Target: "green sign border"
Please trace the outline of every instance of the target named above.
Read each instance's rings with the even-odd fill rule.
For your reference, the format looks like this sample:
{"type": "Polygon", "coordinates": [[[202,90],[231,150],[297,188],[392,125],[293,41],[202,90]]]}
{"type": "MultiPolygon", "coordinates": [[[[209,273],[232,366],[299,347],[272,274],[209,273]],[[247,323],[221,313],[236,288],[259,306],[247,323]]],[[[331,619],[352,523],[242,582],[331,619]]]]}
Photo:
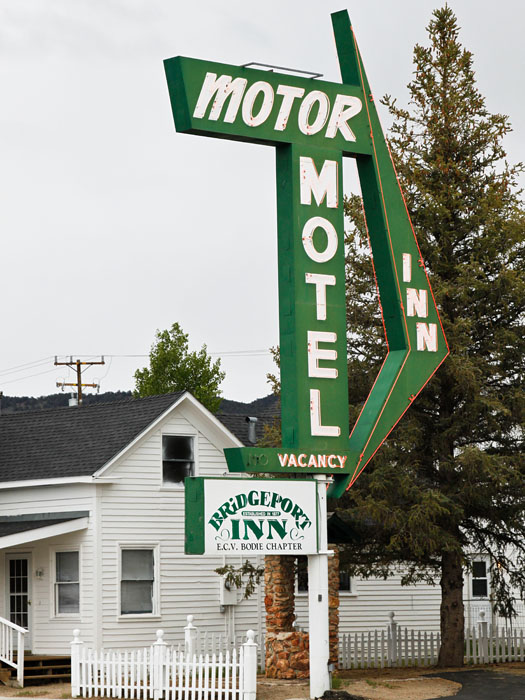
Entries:
{"type": "MultiPolygon", "coordinates": [[[[185,510],[185,547],[184,551],[186,555],[205,555],[205,523],[204,519],[205,505],[205,482],[210,481],[241,482],[250,486],[255,480],[259,483],[265,479],[257,479],[226,477],[185,477],[184,482],[185,496],[184,500],[185,510]]],[[[301,483],[310,483],[315,490],[315,500],[316,510],[315,517],[316,541],[319,542],[319,524],[318,520],[319,500],[316,484],[310,479],[300,480],[301,483]]],[[[272,478],[267,480],[269,485],[277,483],[290,483],[290,479],[278,479],[272,478]]],[[[215,556],[215,553],[210,555],[215,556]]]]}

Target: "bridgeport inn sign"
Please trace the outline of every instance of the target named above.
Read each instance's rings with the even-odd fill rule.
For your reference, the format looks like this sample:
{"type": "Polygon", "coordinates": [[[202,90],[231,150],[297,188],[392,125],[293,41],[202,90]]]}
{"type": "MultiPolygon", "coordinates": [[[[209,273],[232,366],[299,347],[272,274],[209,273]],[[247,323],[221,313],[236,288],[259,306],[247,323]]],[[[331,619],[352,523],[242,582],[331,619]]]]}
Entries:
{"type": "Polygon", "coordinates": [[[315,476],[315,480],[265,480],[241,479],[215,480],[186,478],[186,553],[243,552],[251,542],[255,550],[271,553],[276,540],[290,545],[279,553],[301,552],[309,555],[310,678],[312,698],[327,688],[328,633],[326,513],[326,495],[337,497],[350,487],[447,355],[448,348],[430,286],[347,12],[331,14],[343,83],[335,83],[304,76],[305,71],[293,71],[297,75],[181,57],[164,61],[176,131],[271,146],[276,150],[282,445],[277,448],[246,447],[225,449],[229,472],[239,472],[315,476]],[[349,430],[342,158],[347,155],[356,159],[388,353],[355,425],[349,430]],[[311,497],[300,489],[316,486],[317,505],[312,508],[311,497]],[[291,516],[293,507],[299,508],[308,520],[291,516]]]}

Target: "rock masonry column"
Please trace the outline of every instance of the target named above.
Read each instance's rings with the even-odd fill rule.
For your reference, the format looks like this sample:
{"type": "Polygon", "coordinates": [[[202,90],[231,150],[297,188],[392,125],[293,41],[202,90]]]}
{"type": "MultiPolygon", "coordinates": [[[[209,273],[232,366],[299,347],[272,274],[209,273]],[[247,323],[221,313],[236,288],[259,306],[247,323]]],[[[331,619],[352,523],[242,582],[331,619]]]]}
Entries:
{"type": "Polygon", "coordinates": [[[309,674],[308,634],[293,629],[295,618],[295,558],[290,556],[265,556],[265,597],[266,619],[266,677],[273,678],[291,679],[296,678],[307,678],[309,674]]]}
{"type": "MultiPolygon", "coordinates": [[[[308,633],[296,630],[292,627],[295,620],[295,558],[290,556],[265,556],[265,576],[266,640],[266,658],[265,671],[267,677],[284,679],[305,678],[309,677],[309,646],[308,633]]],[[[339,641],[339,554],[337,546],[331,545],[335,553],[329,560],[329,635],[330,661],[337,669],[339,641]]]]}
{"type": "Polygon", "coordinates": [[[339,643],[339,552],[338,547],[330,544],[330,549],[334,551],[333,555],[329,560],[328,568],[329,588],[329,647],[330,653],[329,660],[336,669],[338,665],[339,643]]]}

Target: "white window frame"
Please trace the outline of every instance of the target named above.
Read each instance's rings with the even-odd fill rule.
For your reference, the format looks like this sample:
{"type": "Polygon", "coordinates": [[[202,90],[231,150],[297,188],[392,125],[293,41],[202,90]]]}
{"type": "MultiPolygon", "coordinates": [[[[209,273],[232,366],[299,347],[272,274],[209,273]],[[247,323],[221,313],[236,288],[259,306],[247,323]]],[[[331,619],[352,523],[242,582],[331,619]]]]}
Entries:
{"type": "Polygon", "coordinates": [[[117,548],[118,569],[117,586],[117,619],[120,621],[138,619],[161,619],[160,602],[160,544],[157,542],[137,542],[119,542],[117,548]],[[153,572],[152,613],[133,613],[127,614],[121,612],[121,590],[122,568],[122,550],[139,550],[144,549],[153,551],[153,572]]]}
{"type": "Polygon", "coordinates": [[[472,566],[474,563],[484,563],[486,573],[485,577],[475,577],[474,575],[473,566],[470,571],[469,584],[469,598],[473,601],[479,601],[490,600],[491,589],[490,568],[488,558],[482,555],[471,557],[472,566]],[[474,580],[486,580],[487,586],[487,595],[475,595],[473,590],[474,580]]]}
{"type": "Polygon", "coordinates": [[[59,545],[50,549],[50,565],[49,569],[51,573],[50,580],[50,619],[81,619],[82,613],[82,602],[83,598],[82,591],[82,548],[79,546],[59,545]],[[78,552],[79,578],[79,611],[76,613],[64,613],[58,612],[57,579],[56,555],[60,552],[78,552]]]}
{"type": "Polygon", "coordinates": [[[338,593],[340,598],[358,598],[357,583],[357,578],[353,576],[350,576],[350,590],[348,591],[339,589],[338,593]]]}
{"type": "MultiPolygon", "coordinates": [[[[350,583],[351,591],[344,591],[339,589],[338,592],[340,598],[358,598],[357,585],[357,579],[354,577],[350,577],[350,583]]],[[[294,583],[295,589],[295,596],[301,598],[307,597],[309,593],[309,590],[303,591],[298,590],[298,577],[296,574],[294,583]]]]}
{"type": "MultiPolygon", "coordinates": [[[[298,586],[299,580],[298,572],[296,572],[294,584],[296,597],[302,598],[303,597],[307,597],[309,593],[309,590],[303,591],[305,590],[299,590],[298,586]]],[[[304,556],[307,560],[307,555],[301,555],[304,556]]],[[[299,558],[298,556],[297,559],[299,558]]]]}
{"type": "Polygon", "coordinates": [[[176,483],[165,483],[163,479],[163,468],[162,449],[163,437],[185,437],[193,439],[193,451],[194,471],[193,476],[198,476],[198,449],[199,445],[198,438],[198,433],[185,430],[187,431],[179,433],[172,431],[161,432],[160,441],[160,486],[161,490],[172,490],[179,491],[184,489],[184,482],[176,483]]]}

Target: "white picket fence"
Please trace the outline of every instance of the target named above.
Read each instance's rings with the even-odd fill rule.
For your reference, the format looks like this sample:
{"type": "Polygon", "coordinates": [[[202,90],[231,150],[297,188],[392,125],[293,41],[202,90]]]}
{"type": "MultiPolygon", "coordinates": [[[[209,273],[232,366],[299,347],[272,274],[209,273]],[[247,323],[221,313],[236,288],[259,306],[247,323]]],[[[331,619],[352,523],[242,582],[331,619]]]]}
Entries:
{"type": "MultiPolygon", "coordinates": [[[[376,668],[410,666],[431,666],[437,663],[440,645],[440,632],[418,631],[400,627],[394,620],[394,613],[390,613],[390,622],[385,629],[372,631],[366,633],[344,634],[339,637],[339,665],[341,669],[362,668],[376,668]]],[[[525,660],[525,631],[489,625],[484,619],[484,613],[480,612],[480,624],[465,629],[465,663],[478,664],[525,660]]]]}
{"type": "Polygon", "coordinates": [[[437,661],[440,643],[440,637],[438,632],[427,632],[402,629],[393,620],[386,629],[371,631],[363,633],[344,634],[340,636],[339,645],[339,665],[341,669],[362,668],[379,668],[412,665],[434,665],[437,661]]]}
{"type": "Polygon", "coordinates": [[[466,630],[465,637],[465,662],[473,664],[498,663],[517,661],[525,662],[525,634],[523,629],[507,628],[489,624],[484,619],[484,612],[480,612],[481,623],[466,630]]]}
{"type": "Polygon", "coordinates": [[[15,624],[4,618],[0,617],[0,661],[17,670],[17,682],[20,687],[23,687],[24,675],[24,636],[27,632],[26,629],[15,624]]]}
{"type": "MultiPolygon", "coordinates": [[[[204,655],[209,654],[209,655],[223,653],[223,655],[228,651],[232,652],[234,648],[239,648],[243,643],[243,635],[236,635],[234,639],[225,635],[203,631],[197,628],[197,632],[195,644],[195,653],[204,655]]],[[[256,634],[255,641],[257,643],[258,665],[259,668],[264,668],[265,662],[265,635],[260,636],[256,634]]],[[[192,625],[193,616],[188,616],[188,622],[192,625]]],[[[176,649],[182,650],[185,645],[179,644],[176,649]]]]}
{"type": "Polygon", "coordinates": [[[167,645],[163,640],[164,632],[157,630],[157,641],[150,647],[133,650],[96,650],[85,647],[79,637],[79,630],[73,630],[71,662],[72,696],[122,698],[149,700],[186,700],[197,697],[201,700],[256,700],[257,646],[254,640],[255,634],[250,629],[247,633],[247,640],[240,648],[212,654],[196,654],[193,643],[196,639],[195,628],[190,626],[191,635],[185,627],[185,651],[167,645]]]}
{"type": "Polygon", "coordinates": [[[498,614],[491,606],[489,601],[477,601],[465,600],[465,621],[467,626],[471,626],[480,622],[485,619],[490,623],[499,627],[518,629],[525,629],[525,602],[514,599],[514,606],[516,614],[514,618],[506,618],[498,614]]]}

